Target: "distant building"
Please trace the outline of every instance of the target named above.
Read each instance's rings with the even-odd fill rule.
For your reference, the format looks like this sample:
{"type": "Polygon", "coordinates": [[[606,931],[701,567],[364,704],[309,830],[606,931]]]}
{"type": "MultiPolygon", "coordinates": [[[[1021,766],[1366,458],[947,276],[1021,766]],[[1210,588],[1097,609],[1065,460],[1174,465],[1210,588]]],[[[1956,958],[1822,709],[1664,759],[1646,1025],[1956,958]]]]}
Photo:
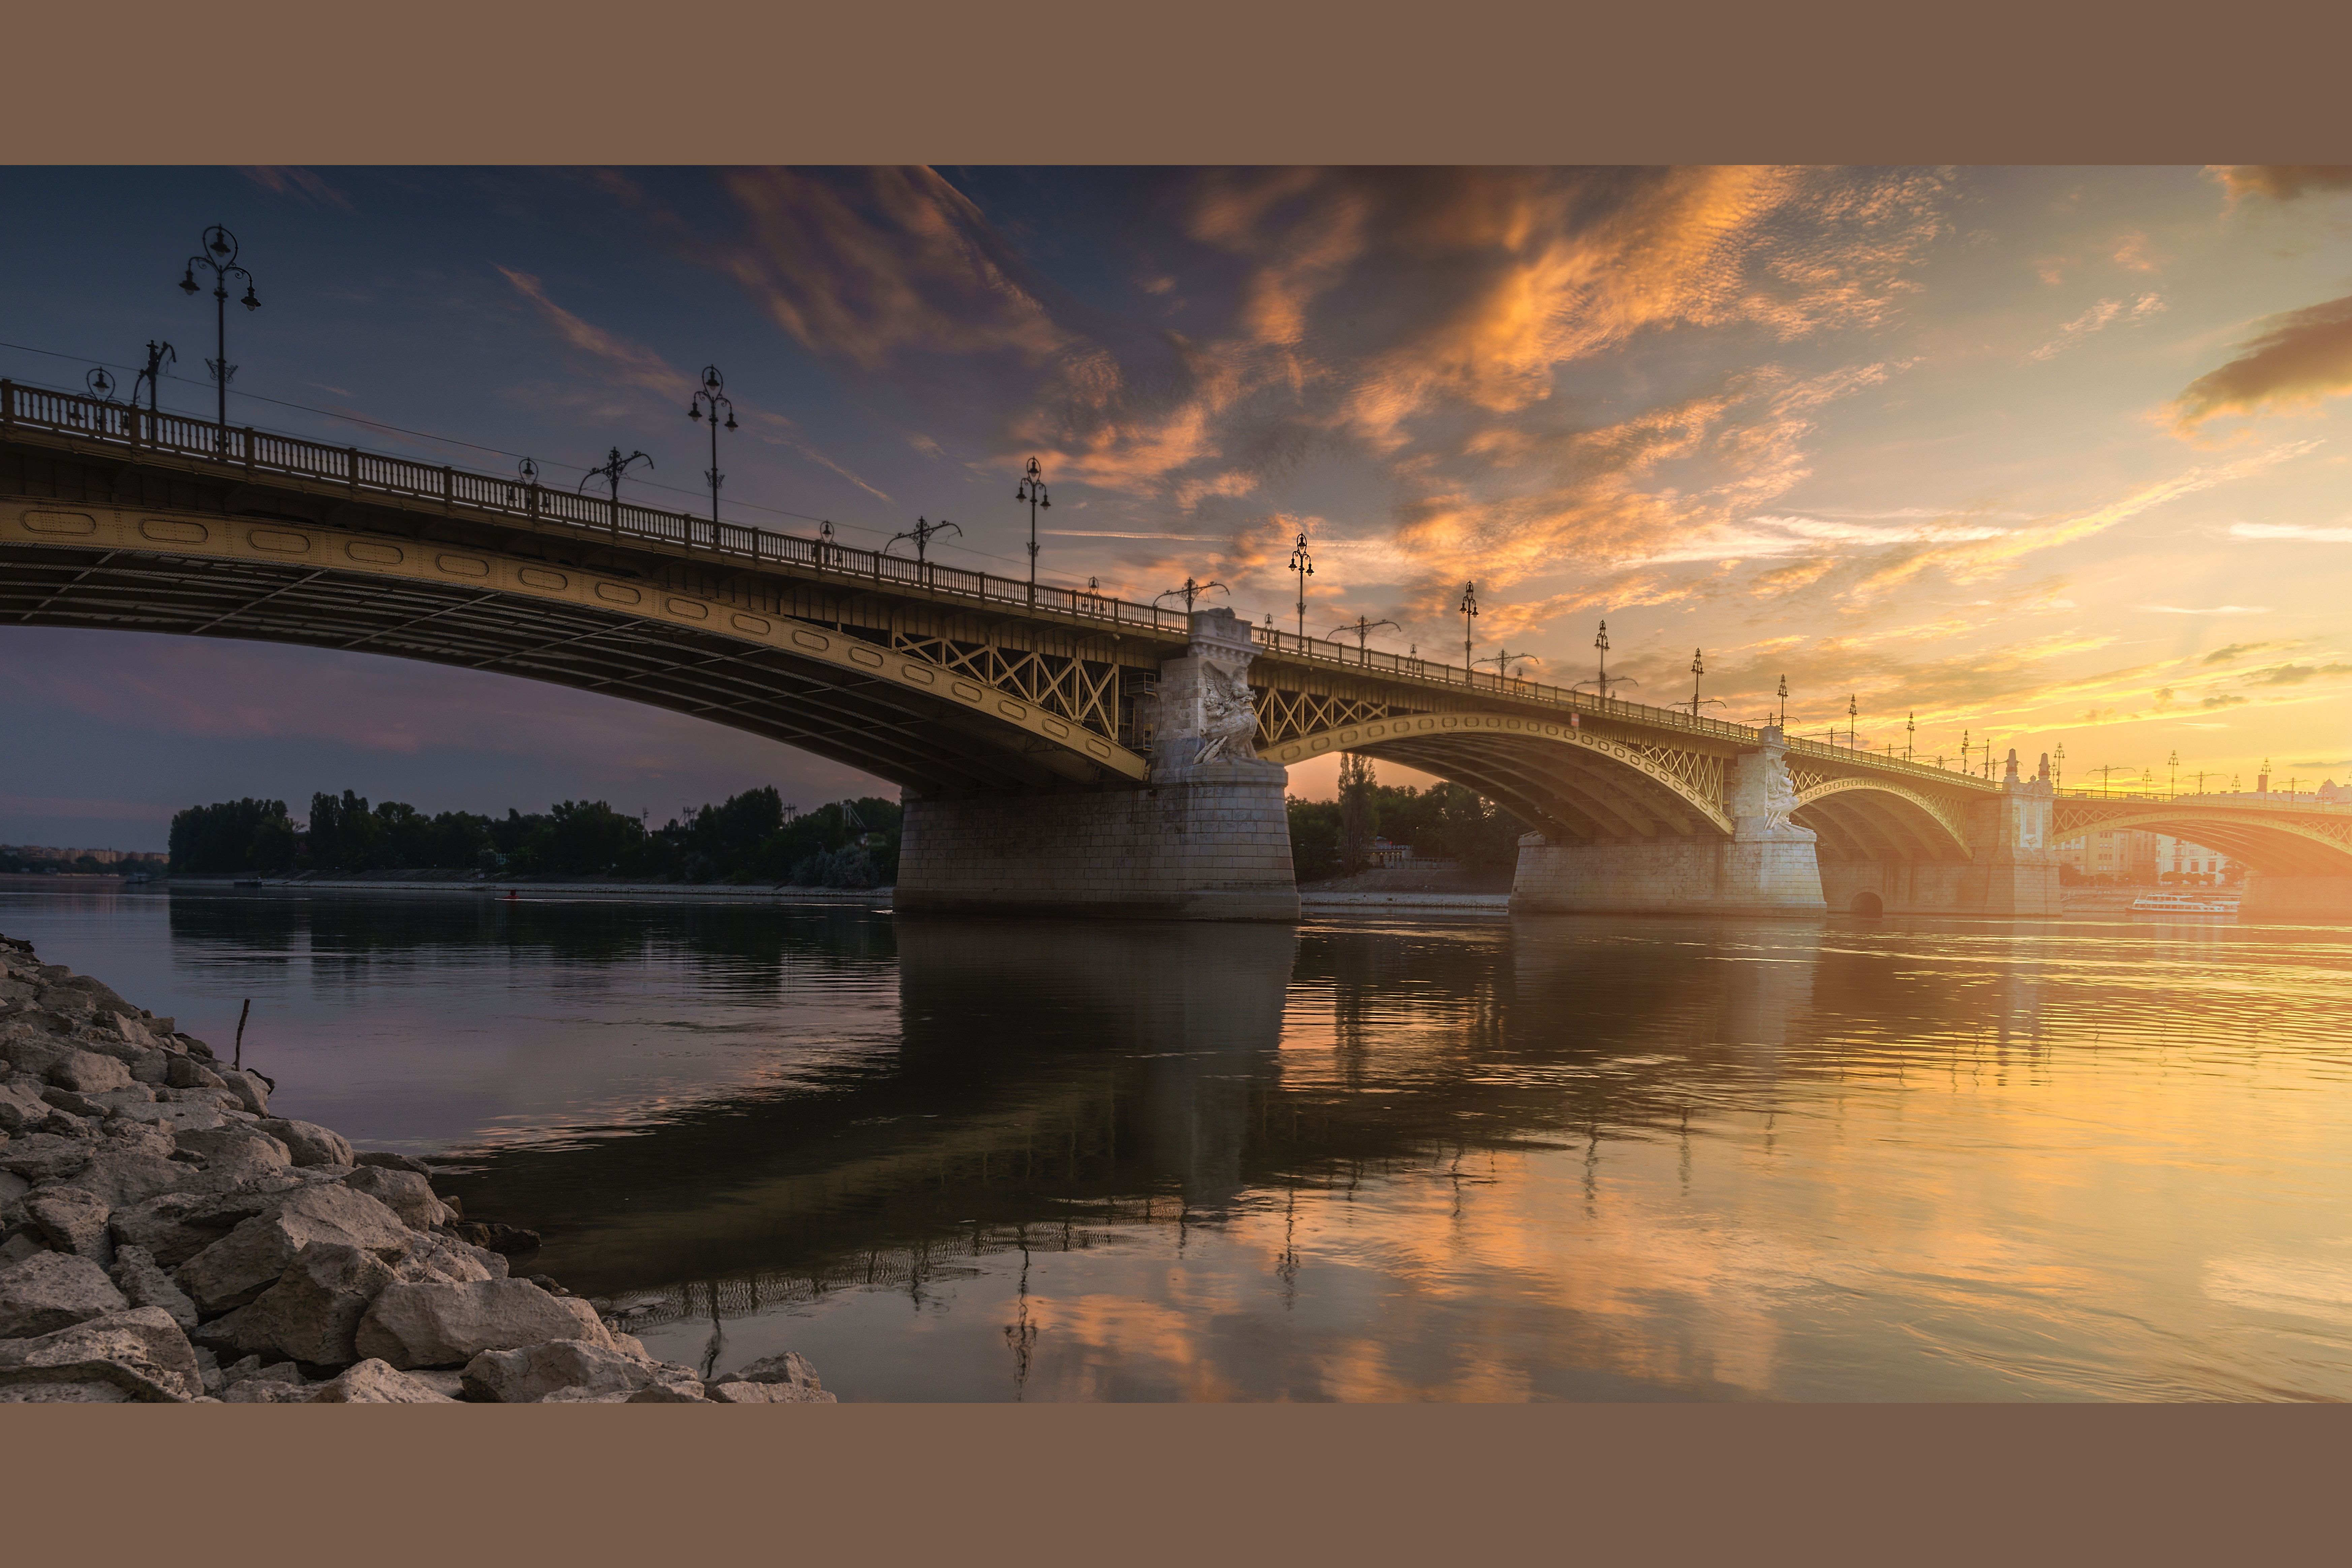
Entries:
{"type": "Polygon", "coordinates": [[[2138,829],[2095,829],[2061,842],[2056,847],[2061,865],[2071,865],[2086,879],[2105,878],[2116,882],[2154,882],[2159,874],[2159,835],[2138,829]]]}
{"type": "Polygon", "coordinates": [[[2352,801],[2352,786],[2340,786],[2331,779],[2322,784],[2316,794],[2320,802],[2339,804],[2352,801]]]}
{"type": "Polygon", "coordinates": [[[2242,875],[2243,866],[2217,850],[2169,835],[2156,835],[2158,879],[2215,886],[2242,875]]]}

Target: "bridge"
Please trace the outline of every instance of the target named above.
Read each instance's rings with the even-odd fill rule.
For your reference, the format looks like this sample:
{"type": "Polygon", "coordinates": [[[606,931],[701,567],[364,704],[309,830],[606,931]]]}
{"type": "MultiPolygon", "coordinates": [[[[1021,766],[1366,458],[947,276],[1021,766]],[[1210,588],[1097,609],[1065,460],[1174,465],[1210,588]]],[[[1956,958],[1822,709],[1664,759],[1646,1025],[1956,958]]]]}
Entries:
{"type": "Polygon", "coordinates": [[[2214,846],[2252,867],[2245,913],[2352,919],[2352,810],[2232,796],[2165,801],[2063,792],[2016,765],[1998,781],[1738,724],[1250,626],[1223,610],[1181,612],[362,450],[0,380],[0,622],[245,638],[368,652],[516,675],[688,712],[852,765],[901,786],[908,806],[897,902],[906,910],[1076,909],[1120,916],[1288,920],[1298,914],[1283,799],[1287,765],[1339,750],[1390,760],[1471,787],[1530,824],[1517,873],[1514,909],[1796,914],[1849,910],[2056,913],[2056,842],[2099,826],[2146,826],[2214,846]]]}

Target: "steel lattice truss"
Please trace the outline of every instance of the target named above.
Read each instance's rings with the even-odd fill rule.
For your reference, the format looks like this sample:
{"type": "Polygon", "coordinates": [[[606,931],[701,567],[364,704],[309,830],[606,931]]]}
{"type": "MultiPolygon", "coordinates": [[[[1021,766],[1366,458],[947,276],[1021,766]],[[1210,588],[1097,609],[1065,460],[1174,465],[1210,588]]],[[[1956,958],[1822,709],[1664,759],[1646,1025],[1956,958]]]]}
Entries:
{"type": "Polygon", "coordinates": [[[1412,710],[1382,700],[1255,687],[1252,689],[1259,717],[1259,729],[1255,744],[1262,749],[1308,735],[1412,710]]]}
{"type": "Polygon", "coordinates": [[[890,647],[969,676],[986,685],[1010,692],[1103,736],[1118,740],[1122,731],[1122,698],[1133,695],[1124,689],[1123,677],[1137,674],[1113,663],[1004,647],[996,644],[892,631],[890,647]]]}

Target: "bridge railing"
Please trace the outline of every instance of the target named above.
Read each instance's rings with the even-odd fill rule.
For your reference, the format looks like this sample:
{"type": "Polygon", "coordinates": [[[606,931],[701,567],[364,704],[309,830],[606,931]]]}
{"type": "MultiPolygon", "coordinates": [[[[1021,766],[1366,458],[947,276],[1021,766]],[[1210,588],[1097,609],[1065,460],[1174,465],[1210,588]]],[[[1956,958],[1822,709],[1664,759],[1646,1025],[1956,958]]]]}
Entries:
{"type": "Polygon", "coordinates": [[[124,450],[168,454],[228,473],[288,477],[341,487],[351,494],[395,497],[518,521],[603,531],[615,539],[656,542],[851,577],[1183,637],[1190,625],[1186,613],[1126,601],[1103,593],[1013,579],[828,542],[819,538],[732,523],[526,481],[319,442],[250,426],[229,426],[142,409],[83,395],[0,379],[0,431],[37,430],[124,450]]]}
{"type": "Polygon", "coordinates": [[[2352,802],[2322,800],[2309,795],[2295,799],[2281,792],[2252,792],[2167,794],[2084,787],[2057,790],[2057,797],[2072,801],[2168,805],[2304,812],[2352,813],[2352,802]]]}

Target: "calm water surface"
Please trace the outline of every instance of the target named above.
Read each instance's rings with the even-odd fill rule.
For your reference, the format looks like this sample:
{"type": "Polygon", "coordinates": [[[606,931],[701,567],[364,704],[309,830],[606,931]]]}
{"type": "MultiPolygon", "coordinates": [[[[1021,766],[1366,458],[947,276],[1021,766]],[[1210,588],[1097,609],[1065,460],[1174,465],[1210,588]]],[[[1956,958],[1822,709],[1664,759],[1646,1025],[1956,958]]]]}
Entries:
{"type": "Polygon", "coordinates": [[[2339,1399],[2352,1396],[2352,932],[2311,928],[1906,921],[1823,924],[1558,918],[1438,925],[1360,921],[1272,928],[899,921],[885,911],[403,896],[0,893],[0,926],[228,1050],[240,998],[255,999],[245,1054],[280,1082],[277,1107],[375,1146],[448,1157],[468,1212],[540,1228],[539,1269],[637,1311],[656,1353],[720,1370],[787,1348],[803,1351],[844,1399],[1773,1399],[1827,1400],[2339,1399]]]}

